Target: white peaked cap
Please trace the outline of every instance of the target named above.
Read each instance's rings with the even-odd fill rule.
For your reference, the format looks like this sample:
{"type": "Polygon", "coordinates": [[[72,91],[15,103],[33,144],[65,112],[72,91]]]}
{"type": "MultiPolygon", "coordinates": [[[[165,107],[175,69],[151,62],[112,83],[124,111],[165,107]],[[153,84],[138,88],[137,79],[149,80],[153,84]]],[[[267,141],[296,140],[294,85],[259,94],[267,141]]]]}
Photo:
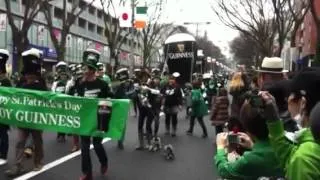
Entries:
{"type": "Polygon", "coordinates": [[[99,62],[96,64],[99,66],[104,64],[100,62],[99,62]]]}
{"type": "Polygon", "coordinates": [[[56,67],[63,66],[68,66],[66,65],[68,64],[63,61],[59,61],[61,62],[57,63],[56,67]]]}
{"type": "Polygon", "coordinates": [[[140,72],[141,70],[139,67],[138,69],[134,69],[134,72],[140,72]]]}
{"type": "Polygon", "coordinates": [[[9,51],[5,49],[0,49],[0,54],[4,54],[8,56],[9,56],[9,51]]]}
{"type": "Polygon", "coordinates": [[[174,78],[175,76],[176,78],[180,76],[180,73],[179,72],[175,72],[172,74],[174,78]]]}
{"type": "Polygon", "coordinates": [[[126,68],[122,68],[118,70],[117,69],[116,74],[121,73],[129,70],[126,68]]]}
{"type": "Polygon", "coordinates": [[[32,48],[28,50],[23,52],[22,55],[23,56],[27,56],[31,55],[36,57],[39,58],[40,58],[40,57],[42,53],[43,52],[39,50],[34,48],[32,48]]]}
{"type": "Polygon", "coordinates": [[[206,73],[204,74],[203,75],[203,79],[210,79],[211,78],[211,74],[210,73],[206,73]]]}
{"type": "Polygon", "coordinates": [[[102,54],[98,51],[94,49],[90,48],[85,50],[87,51],[85,52],[89,52],[94,53],[99,55],[102,54]]]}
{"type": "Polygon", "coordinates": [[[153,67],[152,72],[156,71],[160,71],[160,69],[158,68],[154,68],[153,67]]]}

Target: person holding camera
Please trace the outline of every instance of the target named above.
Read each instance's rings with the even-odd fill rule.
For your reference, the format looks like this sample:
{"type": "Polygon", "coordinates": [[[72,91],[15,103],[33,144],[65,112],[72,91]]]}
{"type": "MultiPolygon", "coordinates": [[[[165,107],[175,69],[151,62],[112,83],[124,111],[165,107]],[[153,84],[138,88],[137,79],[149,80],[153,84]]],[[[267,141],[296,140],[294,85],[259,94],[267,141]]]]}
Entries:
{"type": "Polygon", "coordinates": [[[260,97],[253,96],[248,98],[247,98],[242,106],[240,113],[240,121],[247,133],[240,132],[236,133],[230,133],[224,132],[218,134],[216,139],[217,153],[214,158],[217,171],[222,178],[231,179],[235,179],[254,180],[260,177],[282,177],[284,173],[270,143],[269,142],[267,125],[266,124],[267,118],[265,118],[263,107],[260,102],[262,101],[260,97]],[[250,149],[250,151],[246,151],[243,155],[233,160],[232,162],[228,161],[228,157],[227,148],[233,147],[239,145],[246,149],[250,149]]]}
{"type": "Polygon", "coordinates": [[[304,128],[295,135],[294,143],[288,141],[285,135],[284,125],[281,121],[277,106],[274,98],[269,92],[262,92],[261,95],[265,103],[265,111],[269,133],[270,142],[282,166],[286,170],[286,179],[295,180],[305,179],[307,180],[320,179],[320,160],[319,155],[320,151],[319,136],[319,131],[317,128],[319,120],[318,106],[316,105],[320,99],[320,95],[319,93],[320,89],[319,85],[320,81],[320,69],[316,68],[307,68],[292,79],[291,86],[291,92],[288,101],[290,105],[289,110],[290,112],[299,114],[298,124],[304,128]],[[317,107],[312,111],[315,106],[317,107]]]}

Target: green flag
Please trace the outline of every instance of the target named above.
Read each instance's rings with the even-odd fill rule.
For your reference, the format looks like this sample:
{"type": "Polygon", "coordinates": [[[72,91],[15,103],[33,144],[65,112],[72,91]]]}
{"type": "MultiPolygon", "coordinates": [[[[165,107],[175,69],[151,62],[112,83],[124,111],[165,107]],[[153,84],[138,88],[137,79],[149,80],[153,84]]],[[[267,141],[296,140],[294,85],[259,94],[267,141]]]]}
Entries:
{"type": "Polygon", "coordinates": [[[149,8],[145,7],[136,7],[136,14],[147,14],[147,9],[149,8]]]}
{"type": "Polygon", "coordinates": [[[109,100],[78,97],[71,96],[44,91],[38,91],[15,88],[0,87],[0,123],[18,127],[65,133],[87,136],[109,137],[113,139],[120,139],[123,133],[129,110],[129,100],[125,99],[109,100]]]}

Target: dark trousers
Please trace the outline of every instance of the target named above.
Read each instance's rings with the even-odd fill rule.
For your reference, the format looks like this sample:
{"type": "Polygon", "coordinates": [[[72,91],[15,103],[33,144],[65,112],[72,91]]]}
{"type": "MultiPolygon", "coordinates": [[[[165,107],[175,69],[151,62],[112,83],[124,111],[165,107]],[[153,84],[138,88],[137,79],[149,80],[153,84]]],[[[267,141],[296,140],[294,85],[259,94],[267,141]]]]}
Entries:
{"type": "Polygon", "coordinates": [[[160,122],[160,108],[156,109],[153,110],[154,116],[153,120],[154,122],[154,134],[153,134],[156,138],[158,135],[159,128],[160,122]]]}
{"type": "Polygon", "coordinates": [[[57,133],[57,138],[61,137],[65,137],[65,133],[57,133]]]}
{"type": "Polygon", "coordinates": [[[172,127],[174,131],[176,131],[178,122],[177,118],[177,114],[173,114],[169,113],[171,114],[166,114],[165,117],[165,122],[166,130],[169,131],[170,131],[170,124],[172,124],[172,127]]]}
{"type": "MultiPolygon", "coordinates": [[[[83,174],[90,175],[92,174],[92,164],[90,155],[90,151],[91,137],[87,136],[81,136],[81,152],[82,170],[83,174]]],[[[101,166],[107,166],[108,164],[108,160],[107,155],[104,148],[102,144],[102,138],[98,137],[92,137],[92,138],[94,149],[98,158],[100,162],[101,166]]]]}
{"type": "Polygon", "coordinates": [[[7,126],[1,125],[0,126],[0,159],[7,159],[7,157],[9,146],[8,128],[7,126]]]}
{"type": "Polygon", "coordinates": [[[150,139],[152,135],[152,122],[154,117],[152,109],[144,107],[141,107],[139,110],[138,128],[138,134],[141,135],[143,134],[143,130],[144,124],[146,124],[147,138],[149,138],[150,139]]]}
{"type": "Polygon", "coordinates": [[[219,133],[223,132],[223,125],[217,125],[216,127],[215,125],[216,135],[219,133]]]}
{"type": "Polygon", "coordinates": [[[139,99],[137,98],[133,98],[132,103],[133,101],[134,111],[136,116],[138,112],[139,107],[138,109],[138,103],[139,99]]]}
{"type": "Polygon", "coordinates": [[[43,146],[42,131],[29,129],[18,129],[18,141],[16,147],[16,165],[20,165],[20,167],[22,163],[24,158],[24,154],[25,146],[27,142],[29,135],[33,136],[32,137],[34,149],[34,164],[37,165],[41,164],[43,162],[41,162],[43,158],[44,154],[43,150],[43,146]]]}
{"type": "Polygon", "coordinates": [[[190,121],[189,132],[191,132],[192,134],[195,122],[196,117],[203,131],[203,135],[207,135],[207,129],[204,123],[202,115],[201,117],[199,117],[191,116],[190,121]]]}

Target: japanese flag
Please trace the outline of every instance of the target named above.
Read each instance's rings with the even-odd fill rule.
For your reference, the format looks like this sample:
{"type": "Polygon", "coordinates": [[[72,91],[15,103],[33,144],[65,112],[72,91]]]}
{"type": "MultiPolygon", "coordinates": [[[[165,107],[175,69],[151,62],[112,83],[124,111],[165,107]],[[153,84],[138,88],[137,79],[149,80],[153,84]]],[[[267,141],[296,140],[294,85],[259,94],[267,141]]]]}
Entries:
{"type": "Polygon", "coordinates": [[[120,8],[119,17],[119,21],[120,27],[130,27],[134,26],[132,24],[132,8],[129,6],[124,6],[120,8]]]}

